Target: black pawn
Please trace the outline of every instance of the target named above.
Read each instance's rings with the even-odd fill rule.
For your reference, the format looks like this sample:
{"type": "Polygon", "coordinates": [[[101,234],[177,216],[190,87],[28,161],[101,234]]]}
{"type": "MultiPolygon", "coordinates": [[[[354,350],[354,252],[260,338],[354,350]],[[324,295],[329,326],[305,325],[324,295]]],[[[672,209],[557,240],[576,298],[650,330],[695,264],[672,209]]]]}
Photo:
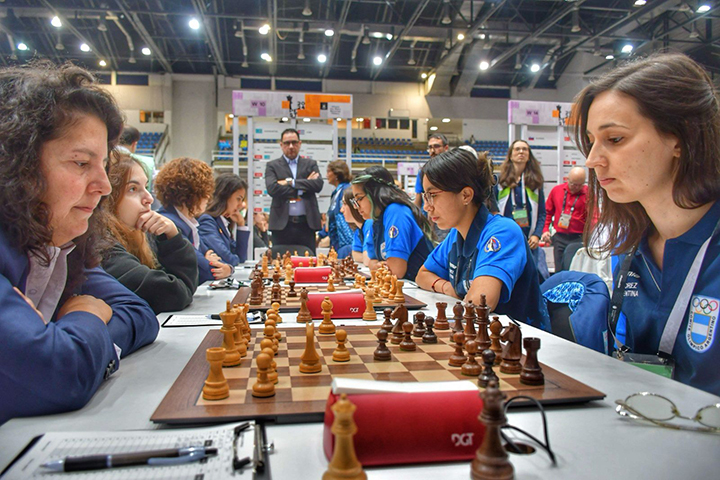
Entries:
{"type": "Polygon", "coordinates": [[[392,313],[392,309],[390,308],[385,308],[383,311],[384,318],[384,322],[381,326],[380,328],[386,331],[389,335],[392,331],[393,325],[391,317],[392,313]]]}
{"type": "Polygon", "coordinates": [[[433,330],[434,325],[436,321],[431,317],[425,317],[426,330],[422,337],[422,342],[429,344],[438,344],[438,339],[436,335],[433,330]]]}
{"type": "Polygon", "coordinates": [[[422,312],[417,312],[414,317],[415,322],[414,323],[414,328],[412,332],[412,336],[417,337],[422,337],[426,331],[425,322],[425,314],[422,312]]]}
{"type": "Polygon", "coordinates": [[[387,331],[383,329],[380,329],[377,334],[378,342],[378,346],[373,354],[374,359],[378,361],[387,361],[391,360],[391,352],[386,344],[388,335],[387,331]]]}
{"type": "Polygon", "coordinates": [[[295,288],[295,283],[294,281],[290,281],[289,283],[290,289],[288,293],[287,292],[287,296],[293,298],[297,297],[297,293],[294,288],[295,288]]]}
{"type": "Polygon", "coordinates": [[[495,352],[487,348],[482,354],[483,364],[484,368],[478,379],[478,385],[481,387],[486,388],[490,380],[494,379],[499,382],[499,380],[493,369],[493,367],[495,360],[495,352]]]}
{"type": "Polygon", "coordinates": [[[454,314],[453,318],[455,322],[452,327],[453,332],[463,332],[464,330],[462,320],[464,310],[461,302],[457,302],[453,308],[453,314],[454,314]]]}

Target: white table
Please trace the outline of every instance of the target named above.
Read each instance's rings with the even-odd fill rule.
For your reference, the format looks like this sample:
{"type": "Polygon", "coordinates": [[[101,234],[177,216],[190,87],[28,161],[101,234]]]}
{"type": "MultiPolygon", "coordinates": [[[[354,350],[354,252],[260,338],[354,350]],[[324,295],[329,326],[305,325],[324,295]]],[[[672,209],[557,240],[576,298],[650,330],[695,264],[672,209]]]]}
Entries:
{"type": "MultiPolygon", "coordinates": [[[[718,478],[720,470],[720,436],[659,428],[623,419],[616,415],[614,401],[640,391],[656,392],[674,400],[683,414],[692,415],[698,408],[720,401],[718,397],[661,377],[589,350],[528,326],[523,326],[523,335],[542,338],[540,361],[606,394],[606,399],[581,405],[547,407],[550,441],[558,460],[558,467],[552,467],[548,457],[540,451],[528,456],[510,455],[518,478],[588,479],[609,477],[667,479],[718,478]]],[[[13,419],[0,427],[0,470],[5,467],[33,437],[48,431],[154,429],[161,427],[150,422],[149,418],[204,337],[209,327],[162,328],[156,342],[123,360],[118,372],[103,384],[87,406],[78,411],[49,416],[13,419]]],[[[274,441],[276,450],[271,457],[271,470],[275,479],[319,478],[328,465],[322,450],[322,424],[268,425],[268,438],[274,441]]],[[[406,479],[469,478],[469,462],[367,469],[370,479],[406,479]]],[[[193,303],[184,313],[218,313],[236,291],[210,291],[202,285],[196,293],[193,303]]],[[[540,437],[542,433],[540,415],[535,410],[522,409],[509,412],[509,422],[540,437]]],[[[434,302],[449,298],[407,286],[405,292],[431,305],[430,314],[435,315],[434,302]]],[[[295,321],[291,314],[283,314],[285,327],[295,321]]],[[[247,271],[239,270],[238,276],[247,275],[247,271]]]]}

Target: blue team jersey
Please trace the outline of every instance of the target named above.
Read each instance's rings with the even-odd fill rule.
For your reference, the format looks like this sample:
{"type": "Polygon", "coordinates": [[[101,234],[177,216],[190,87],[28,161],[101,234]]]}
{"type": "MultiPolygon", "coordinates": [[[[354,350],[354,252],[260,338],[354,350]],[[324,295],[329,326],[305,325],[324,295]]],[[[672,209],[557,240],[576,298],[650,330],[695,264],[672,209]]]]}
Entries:
{"type": "MultiPolygon", "coordinates": [[[[684,234],[665,243],[663,262],[663,271],[659,269],[652,256],[646,236],[641,242],[631,263],[621,310],[626,318],[626,343],[634,353],[656,354],[665,325],[691,265],[701,246],[711,233],[720,219],[720,202],[716,202],[697,224],[684,234]]],[[[717,370],[720,363],[720,345],[714,341],[719,326],[717,321],[720,310],[720,235],[716,235],[710,242],[694,289],[672,352],[676,364],[675,379],[681,382],[720,396],[720,375],[717,370]]]]}
{"type": "Polygon", "coordinates": [[[373,241],[373,220],[365,220],[363,227],[355,230],[354,237],[353,246],[352,250],[356,252],[367,252],[369,259],[376,259],[373,241]]]}
{"type": "Polygon", "coordinates": [[[482,206],[476,215],[465,239],[458,235],[457,230],[453,228],[442,243],[435,248],[425,262],[424,267],[431,272],[451,282],[459,298],[464,298],[470,288],[472,281],[479,276],[489,276],[499,279],[502,283],[501,295],[495,312],[508,315],[517,320],[548,330],[550,325],[548,312],[540,293],[537,270],[530,253],[524,235],[516,222],[503,216],[490,214],[486,207],[482,206]]]}
{"type": "Polygon", "coordinates": [[[432,248],[432,243],[424,234],[418,224],[410,207],[399,203],[392,203],[385,208],[380,218],[373,222],[373,247],[378,260],[385,260],[392,257],[403,259],[407,262],[407,271],[403,278],[414,280],[416,275],[432,248]]]}

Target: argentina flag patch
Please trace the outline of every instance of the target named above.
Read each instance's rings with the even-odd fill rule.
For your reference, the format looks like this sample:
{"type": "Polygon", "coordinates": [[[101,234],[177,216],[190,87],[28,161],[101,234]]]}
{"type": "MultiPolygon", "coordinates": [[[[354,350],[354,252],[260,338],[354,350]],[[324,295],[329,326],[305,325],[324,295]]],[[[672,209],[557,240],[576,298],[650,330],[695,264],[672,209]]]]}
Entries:
{"type": "Polygon", "coordinates": [[[688,324],[686,334],[686,339],[689,347],[698,352],[703,352],[709,349],[713,342],[719,308],[720,308],[720,300],[702,295],[693,295],[689,311],[688,324]]]}

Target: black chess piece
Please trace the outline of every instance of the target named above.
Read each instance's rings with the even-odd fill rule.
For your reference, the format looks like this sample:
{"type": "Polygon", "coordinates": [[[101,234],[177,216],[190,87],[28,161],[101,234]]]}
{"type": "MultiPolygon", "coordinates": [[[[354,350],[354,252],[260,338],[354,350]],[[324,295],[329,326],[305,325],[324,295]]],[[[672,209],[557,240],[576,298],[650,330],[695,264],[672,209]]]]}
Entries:
{"type": "Polygon", "coordinates": [[[289,284],[290,289],[287,294],[288,297],[290,298],[294,298],[298,296],[297,293],[294,288],[296,283],[294,281],[290,281],[289,284]]]}
{"type": "Polygon", "coordinates": [[[493,366],[495,362],[495,352],[487,348],[482,354],[483,366],[484,368],[478,379],[478,385],[481,387],[486,388],[489,382],[494,379],[498,381],[499,380],[493,369],[493,366]]]}
{"type": "Polygon", "coordinates": [[[422,337],[426,331],[425,322],[425,315],[422,311],[415,313],[414,318],[415,322],[414,323],[414,327],[412,332],[412,336],[417,337],[422,337]]]}
{"type": "Polygon", "coordinates": [[[387,331],[389,335],[392,331],[393,327],[392,319],[391,321],[392,309],[390,308],[385,308],[383,311],[384,319],[384,323],[382,324],[380,328],[387,331]]]}
{"type": "Polygon", "coordinates": [[[445,310],[448,304],[444,302],[437,302],[436,305],[437,310],[437,314],[435,326],[437,330],[447,330],[450,328],[446,316],[445,310]]]}
{"type": "Polygon", "coordinates": [[[537,358],[537,353],[540,348],[540,338],[528,337],[523,339],[523,343],[526,352],[525,359],[520,377],[520,382],[529,385],[544,385],[544,375],[537,358]]]}
{"type": "Polygon", "coordinates": [[[422,337],[422,342],[429,344],[438,344],[438,339],[436,335],[433,330],[435,322],[434,318],[429,316],[425,318],[426,330],[422,337]]]}
{"type": "Polygon", "coordinates": [[[465,338],[464,333],[461,331],[453,334],[452,338],[455,343],[454,347],[455,351],[454,352],[449,359],[449,365],[455,367],[460,367],[467,361],[467,357],[465,355],[463,351],[463,347],[465,338]]]}
{"type": "Polygon", "coordinates": [[[387,342],[388,333],[385,329],[380,329],[377,334],[378,342],[378,346],[373,354],[373,359],[380,361],[387,361],[391,360],[391,352],[386,344],[387,342]]]}
{"type": "Polygon", "coordinates": [[[404,337],[399,346],[401,350],[406,351],[416,351],[417,347],[415,343],[412,338],[412,334],[413,324],[407,321],[402,324],[402,329],[404,333],[404,337]]]}
{"type": "Polygon", "coordinates": [[[462,332],[464,330],[462,321],[463,311],[462,303],[459,300],[453,307],[453,318],[455,322],[452,327],[453,332],[462,332]]]}

